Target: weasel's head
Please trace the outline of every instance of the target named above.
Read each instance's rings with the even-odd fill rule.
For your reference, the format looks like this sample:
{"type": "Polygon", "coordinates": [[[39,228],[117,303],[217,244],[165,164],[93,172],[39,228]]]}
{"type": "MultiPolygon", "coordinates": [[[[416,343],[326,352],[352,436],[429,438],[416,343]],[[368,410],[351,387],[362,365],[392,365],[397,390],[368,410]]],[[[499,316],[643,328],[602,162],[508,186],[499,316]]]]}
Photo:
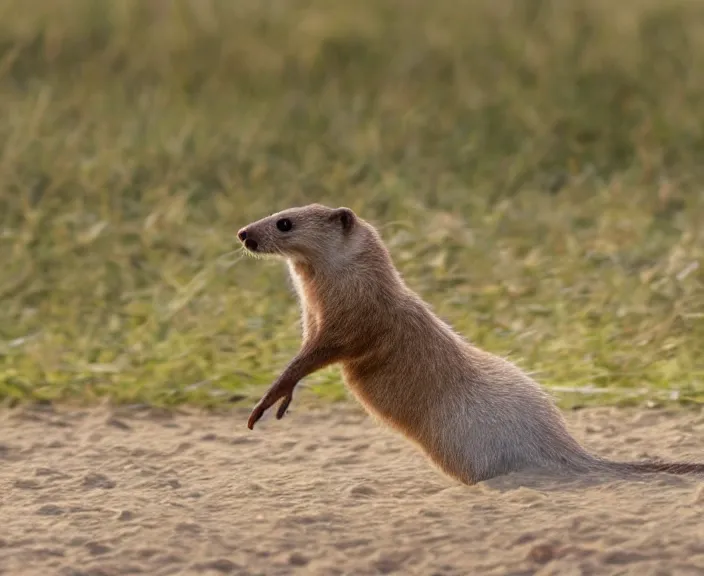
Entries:
{"type": "Polygon", "coordinates": [[[238,231],[238,237],[246,250],[251,256],[276,257],[306,263],[314,266],[318,264],[328,264],[347,260],[348,256],[357,252],[361,241],[360,230],[364,228],[363,223],[351,209],[345,207],[331,208],[318,204],[312,204],[306,206],[287,209],[249,224],[238,231]]]}

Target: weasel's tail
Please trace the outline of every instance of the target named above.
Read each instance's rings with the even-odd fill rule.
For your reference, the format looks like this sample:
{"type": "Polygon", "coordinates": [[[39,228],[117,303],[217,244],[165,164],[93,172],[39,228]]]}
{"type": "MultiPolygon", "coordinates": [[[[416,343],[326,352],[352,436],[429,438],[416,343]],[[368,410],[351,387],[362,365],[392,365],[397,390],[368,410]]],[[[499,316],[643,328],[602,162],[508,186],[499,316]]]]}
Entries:
{"type": "Polygon", "coordinates": [[[610,469],[616,472],[631,473],[665,473],[677,475],[704,475],[704,463],[673,462],[659,461],[647,461],[625,462],[607,461],[603,462],[610,469]]]}

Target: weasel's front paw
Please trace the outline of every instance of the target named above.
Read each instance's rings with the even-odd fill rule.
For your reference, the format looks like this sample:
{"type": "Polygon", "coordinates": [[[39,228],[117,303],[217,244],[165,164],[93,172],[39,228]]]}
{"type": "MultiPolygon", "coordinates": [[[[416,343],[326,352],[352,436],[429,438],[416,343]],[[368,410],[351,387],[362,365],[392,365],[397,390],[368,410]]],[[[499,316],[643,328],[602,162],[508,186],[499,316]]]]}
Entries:
{"type": "Polygon", "coordinates": [[[281,419],[286,412],[291,402],[293,390],[295,383],[293,384],[282,382],[276,382],[259,401],[252,411],[248,420],[248,427],[251,431],[255,424],[271,406],[273,406],[278,400],[283,399],[276,413],[276,418],[281,419]]]}

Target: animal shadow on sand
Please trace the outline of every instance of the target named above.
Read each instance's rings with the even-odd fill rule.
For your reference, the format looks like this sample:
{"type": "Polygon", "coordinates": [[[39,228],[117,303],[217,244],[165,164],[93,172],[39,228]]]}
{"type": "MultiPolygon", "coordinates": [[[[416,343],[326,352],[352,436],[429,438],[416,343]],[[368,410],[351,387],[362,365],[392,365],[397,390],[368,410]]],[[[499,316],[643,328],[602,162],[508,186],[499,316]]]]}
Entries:
{"type": "Polygon", "coordinates": [[[641,484],[645,486],[678,487],[693,486],[704,479],[699,475],[677,475],[665,473],[621,474],[613,472],[601,472],[577,473],[569,471],[528,470],[496,477],[477,484],[483,489],[500,493],[507,493],[515,490],[528,489],[544,492],[561,493],[577,492],[597,488],[610,489],[621,486],[641,484]]]}

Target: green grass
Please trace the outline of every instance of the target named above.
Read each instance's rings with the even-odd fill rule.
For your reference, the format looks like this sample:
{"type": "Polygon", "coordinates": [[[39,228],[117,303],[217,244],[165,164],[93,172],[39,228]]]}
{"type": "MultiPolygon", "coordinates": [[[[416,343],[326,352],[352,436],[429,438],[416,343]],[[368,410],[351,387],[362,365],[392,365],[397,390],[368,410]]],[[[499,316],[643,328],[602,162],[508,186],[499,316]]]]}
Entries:
{"type": "MultiPolygon", "coordinates": [[[[536,0],[507,2],[438,0],[287,1],[3,0],[0,11],[0,396],[11,402],[30,400],[90,401],[104,396],[118,402],[221,404],[257,394],[274,379],[299,346],[298,309],[282,265],[242,258],[234,232],[242,225],[279,209],[314,201],[349,206],[379,226],[409,284],[475,344],[515,360],[547,386],[562,390],[566,404],[647,399],[699,402],[704,393],[704,5],[686,0],[536,0]]],[[[337,370],[327,370],[307,380],[324,397],[338,397],[342,390],[337,370]]]]}

